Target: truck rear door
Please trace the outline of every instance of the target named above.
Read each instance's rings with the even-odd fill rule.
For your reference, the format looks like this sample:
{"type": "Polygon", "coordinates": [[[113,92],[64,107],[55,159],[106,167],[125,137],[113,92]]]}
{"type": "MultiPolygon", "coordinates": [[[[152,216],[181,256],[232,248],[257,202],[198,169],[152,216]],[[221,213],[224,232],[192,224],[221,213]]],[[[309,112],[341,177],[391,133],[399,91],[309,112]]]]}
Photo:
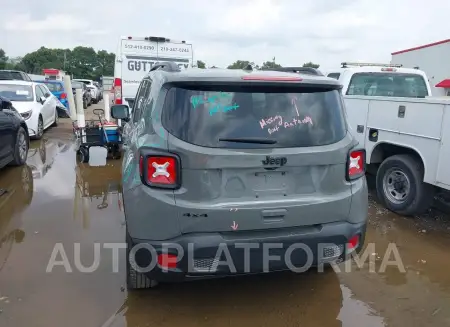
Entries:
{"type": "Polygon", "coordinates": [[[153,37],[137,38],[131,37],[127,39],[122,39],[121,49],[122,59],[121,71],[122,81],[122,95],[123,103],[128,104],[134,99],[140,83],[146,74],[148,73],[155,63],[166,61],[176,62],[181,69],[186,69],[192,66],[193,54],[192,45],[181,42],[169,40],[165,38],[153,37]]]}

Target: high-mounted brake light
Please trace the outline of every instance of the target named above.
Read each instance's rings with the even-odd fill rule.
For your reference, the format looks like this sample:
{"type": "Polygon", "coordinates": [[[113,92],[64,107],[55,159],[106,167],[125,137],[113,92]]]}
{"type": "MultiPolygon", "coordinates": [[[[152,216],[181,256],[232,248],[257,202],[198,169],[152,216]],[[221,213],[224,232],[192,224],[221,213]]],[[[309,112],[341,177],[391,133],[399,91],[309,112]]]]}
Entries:
{"type": "Polygon", "coordinates": [[[141,179],[144,184],[150,187],[169,189],[176,189],[180,187],[180,158],[174,154],[161,152],[155,153],[152,150],[142,149],[139,163],[139,167],[141,179]]]}
{"type": "Polygon", "coordinates": [[[346,177],[349,181],[357,179],[361,177],[365,174],[365,157],[366,153],[364,149],[359,149],[357,150],[353,150],[349,153],[347,161],[347,170],[346,177]]]}
{"type": "Polygon", "coordinates": [[[398,70],[395,68],[381,68],[381,72],[382,71],[394,72],[398,70]]]}
{"type": "Polygon", "coordinates": [[[122,104],[122,79],[120,78],[115,78],[114,81],[113,85],[114,95],[114,103],[117,104],[122,104]]]}
{"type": "Polygon", "coordinates": [[[302,81],[302,78],[293,76],[294,77],[286,76],[260,76],[252,75],[242,76],[242,80],[255,81],[302,81]]]}

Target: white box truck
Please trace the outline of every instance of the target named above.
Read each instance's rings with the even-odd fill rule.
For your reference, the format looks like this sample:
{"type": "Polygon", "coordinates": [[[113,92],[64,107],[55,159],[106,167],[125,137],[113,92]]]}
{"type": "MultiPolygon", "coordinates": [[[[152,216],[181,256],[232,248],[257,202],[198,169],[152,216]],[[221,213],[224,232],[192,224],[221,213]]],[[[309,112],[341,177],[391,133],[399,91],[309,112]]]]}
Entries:
{"type": "Polygon", "coordinates": [[[176,41],[162,37],[135,37],[130,36],[126,37],[121,37],[116,51],[114,72],[113,91],[113,104],[127,104],[132,109],[133,103],[139,84],[143,78],[149,71],[153,65],[159,62],[174,62],[182,69],[187,69],[193,66],[193,51],[192,44],[189,44],[184,41],[176,41]]]}

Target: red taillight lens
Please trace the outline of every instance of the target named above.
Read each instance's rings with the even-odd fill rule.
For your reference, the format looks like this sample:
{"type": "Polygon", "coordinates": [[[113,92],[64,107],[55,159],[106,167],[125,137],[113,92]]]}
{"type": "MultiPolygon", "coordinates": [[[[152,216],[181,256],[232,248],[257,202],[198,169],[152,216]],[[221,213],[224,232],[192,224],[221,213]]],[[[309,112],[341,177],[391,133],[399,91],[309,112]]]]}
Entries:
{"type": "Polygon", "coordinates": [[[114,103],[117,104],[122,104],[122,81],[120,78],[116,78],[115,77],[113,86],[114,94],[114,103]]]}
{"type": "Polygon", "coordinates": [[[365,150],[359,149],[361,150],[352,150],[349,154],[347,162],[347,180],[353,180],[362,177],[365,173],[365,150]]]}
{"type": "Polygon", "coordinates": [[[158,263],[158,265],[164,269],[175,269],[177,265],[177,256],[172,254],[159,254],[157,259],[158,263]]]}
{"type": "Polygon", "coordinates": [[[394,72],[398,70],[394,68],[393,68],[382,68],[381,71],[383,71],[394,72]]]}
{"type": "Polygon", "coordinates": [[[140,155],[139,168],[142,182],[149,187],[169,189],[176,189],[180,187],[181,175],[180,177],[181,166],[179,157],[173,154],[161,152],[157,151],[155,154],[155,149],[150,149],[144,148],[140,150],[140,155]]]}
{"type": "Polygon", "coordinates": [[[66,93],[62,93],[60,96],[60,99],[66,99],[67,97],[66,93]]]}
{"type": "Polygon", "coordinates": [[[175,185],[177,178],[177,163],[175,158],[171,157],[147,157],[147,181],[153,184],[166,185],[175,185]]]}

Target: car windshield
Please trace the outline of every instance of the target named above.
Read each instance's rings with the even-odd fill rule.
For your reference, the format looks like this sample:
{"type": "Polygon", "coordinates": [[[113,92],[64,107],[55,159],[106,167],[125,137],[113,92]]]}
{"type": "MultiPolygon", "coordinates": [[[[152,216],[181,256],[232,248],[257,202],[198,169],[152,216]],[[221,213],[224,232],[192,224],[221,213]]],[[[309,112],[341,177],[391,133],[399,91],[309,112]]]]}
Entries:
{"type": "Polygon", "coordinates": [[[335,90],[311,88],[293,89],[285,93],[280,93],[279,89],[264,88],[256,91],[239,88],[239,92],[227,90],[226,88],[203,90],[172,87],[166,97],[163,115],[163,125],[176,137],[192,144],[209,147],[233,148],[284,147],[301,147],[325,145],[337,142],[345,136],[346,127],[343,115],[342,103],[339,91],[335,90]]]}
{"type": "Polygon", "coordinates": [[[407,97],[422,98],[429,95],[425,81],[422,75],[416,74],[390,73],[374,73],[355,73],[352,77],[346,94],[349,95],[384,96],[397,97],[407,97]]]}
{"type": "Polygon", "coordinates": [[[61,84],[57,83],[44,83],[48,88],[51,92],[61,92],[63,89],[61,84]]]}
{"type": "Polygon", "coordinates": [[[0,96],[2,96],[10,100],[11,101],[33,101],[33,94],[32,87],[27,85],[5,84],[1,84],[0,82],[0,96]]]}

